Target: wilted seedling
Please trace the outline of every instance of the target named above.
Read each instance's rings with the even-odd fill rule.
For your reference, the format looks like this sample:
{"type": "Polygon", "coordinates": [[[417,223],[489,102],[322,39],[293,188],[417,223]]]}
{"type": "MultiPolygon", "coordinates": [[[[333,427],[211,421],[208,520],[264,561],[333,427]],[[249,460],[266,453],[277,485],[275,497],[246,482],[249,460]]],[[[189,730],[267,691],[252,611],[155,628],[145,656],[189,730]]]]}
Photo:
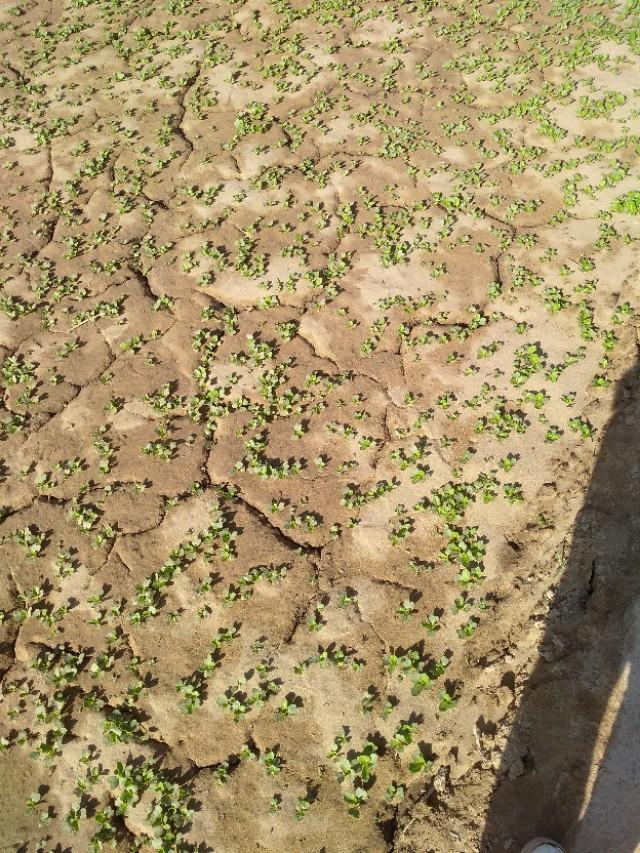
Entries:
{"type": "Polygon", "coordinates": [[[479,621],[476,617],[472,617],[459,628],[457,632],[460,639],[467,639],[473,636],[478,628],[479,621]]]}
{"type": "Polygon", "coordinates": [[[354,590],[348,589],[340,594],[338,602],[338,606],[343,609],[349,607],[357,602],[357,594],[354,590]]]}
{"type": "Polygon", "coordinates": [[[289,718],[298,714],[302,703],[299,698],[292,696],[286,696],[279,704],[275,713],[275,719],[280,722],[284,722],[289,718]]]}
{"type": "Polygon", "coordinates": [[[204,688],[203,685],[192,680],[185,679],[176,684],[176,690],[182,697],[181,708],[188,714],[192,714],[201,706],[204,688]]]}
{"type": "Polygon", "coordinates": [[[415,677],[411,690],[411,696],[419,696],[425,689],[431,688],[432,684],[432,678],[425,672],[418,672],[415,677]]]}
{"type": "Polygon", "coordinates": [[[391,739],[390,745],[398,756],[406,747],[412,743],[416,728],[416,724],[407,722],[400,725],[391,739]]]}
{"type": "Polygon", "coordinates": [[[308,796],[298,798],[294,815],[296,820],[302,820],[306,815],[311,807],[312,801],[308,796]]]}
{"type": "Polygon", "coordinates": [[[344,800],[350,807],[348,810],[349,815],[356,818],[360,817],[360,810],[362,806],[368,799],[368,792],[362,787],[358,786],[352,791],[344,794],[344,800]]]}
{"type": "Polygon", "coordinates": [[[410,761],[408,765],[408,769],[412,774],[423,773],[427,774],[432,771],[433,763],[431,760],[426,759],[419,749],[410,761]]]}
{"type": "Polygon", "coordinates": [[[580,416],[569,419],[568,424],[571,430],[578,433],[585,438],[593,438],[597,429],[589,422],[589,420],[581,416],[580,416]]]}
{"type": "Polygon", "coordinates": [[[215,783],[220,786],[226,784],[230,774],[230,763],[227,761],[225,761],[216,766],[213,771],[213,775],[215,783]]]}
{"type": "Polygon", "coordinates": [[[363,715],[367,715],[371,713],[373,709],[375,702],[377,698],[377,691],[369,689],[371,690],[366,690],[361,699],[361,712],[363,715]]]}
{"type": "Polygon", "coordinates": [[[414,613],[417,606],[415,602],[410,599],[405,599],[395,610],[396,615],[403,621],[407,621],[414,613]]]}
{"type": "Polygon", "coordinates": [[[28,559],[33,559],[41,555],[46,538],[45,534],[32,525],[19,530],[14,531],[9,537],[24,549],[25,555],[28,559]]]}
{"type": "Polygon", "coordinates": [[[281,772],[283,765],[282,758],[273,750],[269,750],[260,756],[260,760],[263,765],[268,776],[274,776],[281,772]]]}
{"type": "Polygon", "coordinates": [[[545,364],[544,356],[538,344],[528,344],[517,349],[514,358],[514,368],[511,380],[513,385],[518,386],[523,385],[530,377],[544,368],[545,364]]]}
{"type": "Polygon", "coordinates": [[[457,701],[455,697],[451,695],[448,691],[442,690],[439,695],[439,709],[441,712],[445,712],[455,707],[457,701]]]}
{"type": "Polygon", "coordinates": [[[441,623],[440,616],[435,613],[431,613],[433,614],[428,615],[425,619],[420,625],[425,628],[430,635],[435,635],[439,629],[440,631],[441,623]]]}
{"type": "Polygon", "coordinates": [[[361,753],[357,753],[351,758],[346,758],[341,761],[339,778],[342,780],[351,780],[355,778],[359,779],[363,783],[368,783],[371,779],[377,766],[378,760],[378,746],[372,741],[366,741],[363,745],[361,753]]]}
{"type": "Polygon", "coordinates": [[[405,798],[405,788],[403,785],[399,785],[394,782],[392,782],[388,787],[385,793],[385,798],[387,802],[392,803],[394,800],[401,801],[405,798]]]}

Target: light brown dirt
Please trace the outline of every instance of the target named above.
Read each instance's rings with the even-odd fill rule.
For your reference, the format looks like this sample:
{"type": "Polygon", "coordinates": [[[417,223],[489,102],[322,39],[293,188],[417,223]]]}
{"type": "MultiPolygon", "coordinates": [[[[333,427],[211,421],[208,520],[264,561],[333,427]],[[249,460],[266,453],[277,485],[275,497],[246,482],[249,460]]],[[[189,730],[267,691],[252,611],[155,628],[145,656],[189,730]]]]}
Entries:
{"type": "Polygon", "coordinates": [[[612,4],[253,2],[30,0],[0,10],[2,46],[0,353],[3,386],[0,441],[1,775],[6,787],[1,849],[347,853],[517,851],[530,835],[554,833],[579,853],[635,851],[632,796],[638,789],[634,728],[637,525],[637,295],[640,215],[616,202],[639,192],[637,17],[612,4]],[[628,792],[616,823],[604,818],[622,787],[628,792]],[[368,750],[377,762],[369,776],[360,769],[368,750]]]}

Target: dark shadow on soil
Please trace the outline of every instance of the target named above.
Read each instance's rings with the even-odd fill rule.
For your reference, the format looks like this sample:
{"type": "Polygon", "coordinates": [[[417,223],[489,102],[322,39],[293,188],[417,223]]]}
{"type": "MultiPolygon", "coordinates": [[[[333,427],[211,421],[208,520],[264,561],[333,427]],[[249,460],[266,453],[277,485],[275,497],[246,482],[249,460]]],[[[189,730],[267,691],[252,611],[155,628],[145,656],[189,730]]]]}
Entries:
{"type": "Polygon", "coordinates": [[[606,429],[594,473],[577,520],[566,565],[554,591],[537,662],[527,684],[506,745],[488,813],[480,849],[485,853],[520,853],[521,847],[534,836],[549,836],[564,844],[570,853],[633,853],[640,842],[640,591],[640,373],[637,365],[625,375],[618,388],[614,413],[606,429]],[[596,748],[600,726],[612,717],[607,712],[609,698],[628,672],[628,681],[604,756],[596,748]],[[595,763],[596,782],[586,812],[583,807],[595,763]]]}

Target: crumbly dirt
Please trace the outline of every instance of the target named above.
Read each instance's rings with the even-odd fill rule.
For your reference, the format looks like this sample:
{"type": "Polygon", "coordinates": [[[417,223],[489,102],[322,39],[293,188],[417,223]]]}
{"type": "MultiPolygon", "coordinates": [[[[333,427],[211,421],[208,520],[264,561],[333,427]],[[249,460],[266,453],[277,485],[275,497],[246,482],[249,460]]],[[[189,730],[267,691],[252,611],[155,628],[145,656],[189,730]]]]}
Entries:
{"type": "MultiPolygon", "coordinates": [[[[637,283],[640,266],[640,26],[637,2],[358,2],[354,0],[150,0],[21,0],[1,9],[0,225],[0,558],[2,850],[395,853],[514,851],[534,833],[555,834],[582,853],[605,849],[595,835],[614,797],[593,766],[625,784],[620,705],[634,686],[638,483],[637,283]]],[[[633,831],[608,844],[612,853],[636,850],[633,831]]]]}

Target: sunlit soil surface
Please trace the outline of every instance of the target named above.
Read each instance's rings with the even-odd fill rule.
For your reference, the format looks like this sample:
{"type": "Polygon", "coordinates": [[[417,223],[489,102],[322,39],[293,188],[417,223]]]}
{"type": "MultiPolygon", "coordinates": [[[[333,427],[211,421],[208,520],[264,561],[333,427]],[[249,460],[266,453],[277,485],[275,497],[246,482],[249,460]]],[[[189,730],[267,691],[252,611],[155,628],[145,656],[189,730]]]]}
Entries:
{"type": "Polygon", "coordinates": [[[56,0],[3,5],[1,83],[0,356],[3,390],[0,424],[1,669],[4,673],[1,715],[2,843],[5,850],[357,853],[476,850],[504,742],[503,725],[537,651],[541,601],[557,579],[620,379],[634,361],[640,229],[640,40],[637,3],[433,2],[125,0],[56,0]]]}

